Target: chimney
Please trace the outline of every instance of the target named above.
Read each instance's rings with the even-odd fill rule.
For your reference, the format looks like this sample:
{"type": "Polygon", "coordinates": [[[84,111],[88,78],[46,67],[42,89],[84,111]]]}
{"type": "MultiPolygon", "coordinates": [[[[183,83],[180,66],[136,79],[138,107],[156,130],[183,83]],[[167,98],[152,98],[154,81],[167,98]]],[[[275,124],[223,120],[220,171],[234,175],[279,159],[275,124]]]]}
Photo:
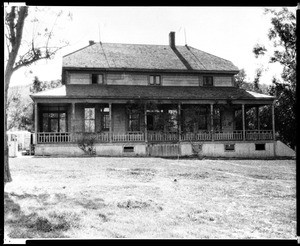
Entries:
{"type": "Polygon", "coordinates": [[[92,45],[96,43],[92,40],[89,40],[89,45],[92,45]]]}
{"type": "Polygon", "coordinates": [[[169,44],[171,48],[175,48],[175,32],[170,32],[169,35],[169,44]]]}

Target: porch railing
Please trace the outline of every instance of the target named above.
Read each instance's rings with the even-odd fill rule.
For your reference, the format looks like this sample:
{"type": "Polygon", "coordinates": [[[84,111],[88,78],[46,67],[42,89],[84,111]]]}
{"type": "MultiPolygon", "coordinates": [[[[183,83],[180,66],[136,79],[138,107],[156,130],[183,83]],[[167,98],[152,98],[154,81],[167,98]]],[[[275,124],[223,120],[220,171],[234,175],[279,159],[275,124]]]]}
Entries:
{"type": "Polygon", "coordinates": [[[178,133],[174,132],[162,132],[148,131],[147,134],[147,140],[151,142],[165,142],[174,141],[178,141],[179,137],[178,133]]]}
{"type": "Polygon", "coordinates": [[[134,132],[122,133],[113,133],[112,136],[112,141],[115,142],[138,142],[145,141],[145,136],[143,132],[136,132],[132,131],[134,132]]]}
{"type": "MultiPolygon", "coordinates": [[[[67,132],[63,133],[45,132],[41,132],[37,133],[37,143],[76,143],[84,136],[88,136],[94,138],[96,142],[100,143],[117,142],[144,142],[145,140],[152,142],[173,142],[179,140],[179,136],[178,132],[160,132],[148,131],[146,139],[144,132],[111,133],[113,134],[111,136],[109,132],[95,133],[84,133],[80,132],[74,133],[67,132]]],[[[188,133],[184,133],[180,134],[180,141],[231,141],[243,141],[243,131],[234,131],[232,132],[213,132],[215,133],[208,132],[188,133]]],[[[245,141],[268,140],[273,140],[273,134],[272,130],[245,130],[245,141]]]]}
{"type": "Polygon", "coordinates": [[[246,130],[245,133],[246,140],[273,140],[273,131],[271,130],[246,130]]]}

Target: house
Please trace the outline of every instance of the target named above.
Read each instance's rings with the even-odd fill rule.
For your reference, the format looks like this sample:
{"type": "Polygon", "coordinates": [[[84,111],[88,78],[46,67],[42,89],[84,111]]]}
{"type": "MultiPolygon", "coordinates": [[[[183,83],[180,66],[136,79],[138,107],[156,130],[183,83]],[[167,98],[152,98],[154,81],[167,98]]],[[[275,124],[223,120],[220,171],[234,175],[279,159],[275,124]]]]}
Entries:
{"type": "Polygon", "coordinates": [[[78,147],[78,143],[87,137],[94,139],[93,154],[105,156],[188,156],[196,153],[205,156],[246,157],[271,157],[276,155],[276,148],[274,118],[274,97],[267,95],[246,91],[235,86],[233,76],[239,72],[238,68],[229,61],[186,45],[182,46],[175,45],[175,32],[169,32],[169,45],[122,44],[112,43],[97,43],[90,41],[88,46],[64,56],[62,70],[62,87],[41,92],[31,95],[35,103],[35,115],[36,155],[61,155],[78,156],[85,153],[78,147]],[[272,116],[267,130],[260,125],[260,108],[268,106],[272,116]],[[252,129],[247,126],[246,115],[249,110],[254,111],[252,129]]]}

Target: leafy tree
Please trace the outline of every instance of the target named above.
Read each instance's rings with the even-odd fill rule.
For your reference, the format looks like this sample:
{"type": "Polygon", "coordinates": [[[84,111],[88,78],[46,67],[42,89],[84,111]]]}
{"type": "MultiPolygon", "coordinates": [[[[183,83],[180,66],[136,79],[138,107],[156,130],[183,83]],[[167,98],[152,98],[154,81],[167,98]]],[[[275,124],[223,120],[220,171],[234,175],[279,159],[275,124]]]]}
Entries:
{"type": "Polygon", "coordinates": [[[259,82],[262,75],[262,70],[263,72],[262,68],[258,68],[257,70],[256,68],[256,72],[253,83],[253,90],[256,92],[260,93],[263,91],[261,91],[259,82]]]}
{"type": "Polygon", "coordinates": [[[243,83],[247,81],[245,81],[246,79],[246,75],[247,77],[245,70],[243,69],[241,69],[238,74],[237,73],[234,77],[235,85],[240,88],[242,88],[243,83]]]}
{"type": "Polygon", "coordinates": [[[54,13],[55,19],[53,23],[48,21],[43,24],[37,17],[39,13],[41,17],[49,13],[42,9],[24,6],[13,6],[7,5],[5,9],[4,17],[5,21],[5,38],[4,42],[6,46],[5,61],[4,84],[4,106],[5,110],[4,117],[4,142],[5,146],[4,157],[4,183],[12,181],[12,180],[9,168],[8,151],[7,138],[7,118],[8,90],[11,78],[14,72],[21,68],[29,66],[38,61],[44,59],[50,59],[55,55],[57,51],[69,44],[64,41],[57,41],[55,45],[51,45],[54,40],[54,28],[57,24],[57,20],[62,16],[62,12],[54,13]],[[24,28],[25,26],[33,27],[32,35],[28,35],[28,31],[23,37],[24,28]],[[28,16],[34,17],[29,19],[28,16]]]}
{"type": "MultiPolygon", "coordinates": [[[[269,94],[276,96],[275,113],[275,121],[276,129],[279,134],[280,139],[291,147],[294,148],[296,144],[296,136],[295,132],[296,128],[296,19],[295,14],[286,8],[282,8],[279,12],[271,9],[266,9],[265,14],[271,15],[271,21],[272,27],[269,31],[268,36],[269,40],[273,42],[274,49],[270,57],[269,63],[279,63],[284,67],[281,76],[283,82],[273,78],[272,84],[269,90],[269,94]]],[[[253,51],[256,57],[263,55],[267,55],[267,49],[262,45],[256,45],[253,51]]]]}

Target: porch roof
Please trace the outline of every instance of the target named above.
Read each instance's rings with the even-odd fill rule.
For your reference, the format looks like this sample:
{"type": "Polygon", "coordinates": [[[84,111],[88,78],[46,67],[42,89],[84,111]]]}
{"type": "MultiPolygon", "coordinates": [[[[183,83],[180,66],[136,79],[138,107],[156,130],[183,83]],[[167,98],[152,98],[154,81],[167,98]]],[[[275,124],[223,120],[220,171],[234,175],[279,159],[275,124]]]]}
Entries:
{"type": "Polygon", "coordinates": [[[82,99],[87,99],[91,98],[96,99],[128,99],[126,100],[137,99],[161,100],[165,99],[170,100],[229,100],[227,99],[236,100],[268,100],[272,101],[276,97],[244,90],[236,87],[198,87],[192,86],[188,87],[174,86],[142,86],[112,85],[98,85],[91,84],[87,85],[64,85],[58,88],[52,89],[33,94],[31,96],[33,100],[40,98],[49,98],[82,99]]]}

